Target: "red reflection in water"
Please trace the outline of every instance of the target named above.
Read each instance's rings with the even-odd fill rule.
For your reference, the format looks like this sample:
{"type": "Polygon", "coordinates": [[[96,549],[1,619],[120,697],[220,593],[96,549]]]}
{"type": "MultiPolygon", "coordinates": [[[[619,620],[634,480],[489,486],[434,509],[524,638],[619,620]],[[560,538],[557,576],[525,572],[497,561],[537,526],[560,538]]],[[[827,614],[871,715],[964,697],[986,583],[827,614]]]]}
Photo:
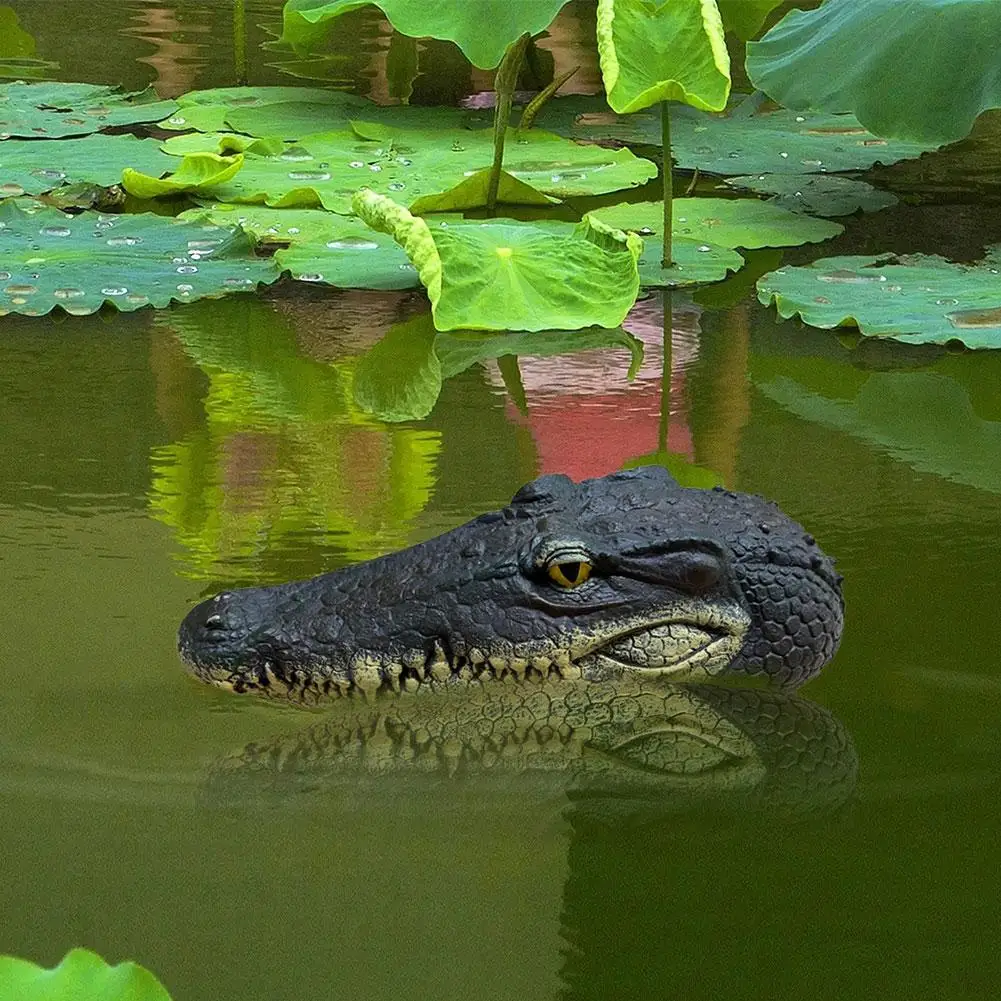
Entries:
{"type": "MultiPolygon", "coordinates": [[[[644,363],[632,384],[627,379],[628,360],[624,351],[601,350],[550,358],[520,358],[519,366],[527,404],[527,416],[508,401],[508,418],[530,430],[537,449],[539,473],[563,472],[576,480],[604,475],[622,467],[628,460],[663,449],[661,391],[663,348],[662,303],[659,295],[636,306],[623,326],[644,344],[644,363]]],[[[668,451],[695,462],[685,389],[687,369],[698,356],[699,310],[689,304],[675,308],[671,341],[671,374],[665,445],[668,451]]],[[[491,378],[500,386],[501,380],[495,368],[491,378]]]]}

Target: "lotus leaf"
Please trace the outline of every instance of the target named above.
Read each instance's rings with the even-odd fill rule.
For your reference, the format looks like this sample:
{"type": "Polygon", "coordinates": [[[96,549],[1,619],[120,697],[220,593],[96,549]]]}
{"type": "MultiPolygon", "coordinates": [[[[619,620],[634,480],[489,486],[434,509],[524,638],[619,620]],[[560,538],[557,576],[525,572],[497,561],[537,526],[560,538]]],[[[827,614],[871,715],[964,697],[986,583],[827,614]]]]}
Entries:
{"type": "Polygon", "coordinates": [[[0,143],[0,196],[18,196],[24,194],[41,194],[64,185],[85,181],[108,187],[121,181],[123,167],[129,165],[150,174],[159,174],[171,169],[176,162],[161,150],[155,139],[139,139],[130,135],[95,134],[76,139],[48,140],[10,140],[0,143]]]}
{"type": "Polygon", "coordinates": [[[345,129],[354,121],[377,122],[392,127],[431,132],[443,129],[486,129],[491,123],[490,115],[482,110],[471,111],[453,107],[391,106],[383,107],[367,101],[341,109],[328,103],[297,101],[234,108],[227,111],[225,120],[230,128],[255,136],[279,136],[291,141],[314,133],[345,129]]]}
{"type": "Polygon", "coordinates": [[[354,197],[354,209],[372,228],[392,234],[408,254],[429,294],[436,327],[440,330],[469,329],[517,330],[572,329],[592,325],[617,327],[635,300],[639,284],[637,261],[643,244],[639,238],[586,219],[569,232],[553,227],[532,226],[508,221],[480,222],[436,222],[433,227],[390,200],[371,191],[361,191],[354,197]]]}
{"type": "Polygon", "coordinates": [[[1001,348],[1001,244],[992,248],[985,261],[977,265],[956,264],[934,255],[824,258],[807,266],[781,268],[762,277],[758,282],[758,300],[767,305],[774,302],[783,319],[799,314],[807,324],[825,329],[841,326],[856,326],[865,335],[893,338],[908,343],[947,343],[959,341],[971,348],[1001,348]]]}
{"type": "Polygon", "coordinates": [[[147,199],[186,193],[201,193],[225,183],[233,178],[243,166],[244,154],[226,157],[211,153],[194,153],[184,157],[176,170],[163,178],[146,175],[130,168],[125,169],[122,176],[123,187],[134,196],[147,199]]]}
{"type": "Polygon", "coordinates": [[[770,12],[781,4],[782,0],[716,0],[723,23],[727,31],[731,31],[744,41],[750,40],[759,32],[770,12]]]}
{"type": "Polygon", "coordinates": [[[111,966],[93,952],[78,948],[70,951],[54,969],[45,969],[29,961],[8,956],[0,957],[0,996],[21,1001],[130,1001],[171,1001],[168,992],[152,973],[136,963],[126,962],[111,966]]]}
{"type": "Polygon", "coordinates": [[[668,288],[715,282],[725,278],[728,273],[740,270],[744,263],[743,257],[734,250],[702,241],[675,237],[672,242],[672,266],[666,269],[662,266],[663,240],[658,237],[644,237],[642,253],[638,265],[641,285],[645,287],[661,287],[668,288]]]}
{"type": "MultiPolygon", "coordinates": [[[[457,130],[432,133],[377,127],[374,134],[386,137],[379,140],[362,138],[357,132],[338,132],[307,136],[277,156],[257,156],[248,149],[242,169],[232,180],[213,189],[212,196],[220,201],[259,202],[274,207],[317,207],[349,215],[352,193],[365,186],[411,205],[425,197],[447,191],[491,164],[493,153],[492,133],[457,130]]],[[[547,133],[534,131],[522,136],[511,135],[504,166],[509,174],[547,194],[564,198],[609,192],[638,185],[657,174],[656,165],[625,150],[606,150],[593,146],[583,146],[547,133]]],[[[216,134],[194,134],[169,138],[162,147],[169,153],[188,153],[198,149],[213,151],[229,140],[216,134]]]]}
{"type": "MultiPolygon", "coordinates": [[[[371,0],[383,12],[394,28],[402,34],[417,37],[431,37],[455,42],[473,64],[482,69],[492,69],[500,63],[508,46],[525,33],[537,34],[545,30],[568,0],[477,0],[473,3],[457,4],[452,0],[371,0]]],[[[307,46],[324,37],[328,23],[348,11],[367,5],[369,0],[288,0],[285,6],[283,40],[297,47],[307,46]]]]}
{"type": "Polygon", "coordinates": [[[969,133],[978,114],[1001,105],[1001,71],[997,41],[1001,34],[1001,4],[994,0],[865,0],[829,0],[816,10],[791,12],[762,39],[748,46],[747,70],[755,85],[784,106],[795,109],[814,108],[830,112],[852,111],[863,125],[875,133],[918,142],[943,144],[961,139],[969,133]]]}
{"type": "MultiPolygon", "coordinates": [[[[867,169],[877,163],[888,164],[919,156],[938,145],[879,138],[863,128],[853,116],[779,110],[759,112],[753,115],[711,114],[680,104],[671,105],[671,145],[673,158],[679,167],[726,176],[768,173],[821,173],[867,169]]],[[[661,142],[660,115],[643,111],[627,116],[617,116],[602,98],[570,97],[552,100],[538,113],[537,125],[572,139],[608,140],[660,146],[661,142]]]]}
{"type": "Polygon", "coordinates": [[[635,374],[643,360],[643,344],[620,327],[609,329],[594,327],[581,330],[491,334],[469,331],[437,332],[430,314],[423,315],[396,325],[359,361],[355,374],[354,395],[359,407],[385,421],[419,420],[431,412],[439,396],[443,381],[480,362],[507,356],[547,356],[622,346],[630,352],[630,378],[635,374]]]}
{"type": "Polygon", "coordinates": [[[675,0],[653,4],[647,0],[598,0],[597,19],[597,44],[608,103],[618,113],[629,113],[666,100],[676,100],[710,112],[726,108],[730,90],[730,63],[724,39],[724,29],[715,0],[675,0]]]}
{"type": "Polygon", "coordinates": [[[761,175],[730,178],[725,182],[729,187],[775,196],[768,199],[769,204],[794,212],[830,217],[848,215],[859,211],[874,212],[897,204],[898,200],[892,193],[874,187],[866,182],[847,177],[823,175],[765,174],[761,175]]]}
{"type": "MultiPolygon", "coordinates": [[[[826,240],[843,232],[843,227],[839,224],[790,212],[772,204],[754,199],[676,198],[674,202],[674,218],[673,231],[675,235],[730,248],[742,247],[750,249],[768,246],[793,246],[826,240]]],[[[660,232],[663,227],[663,210],[660,202],[622,203],[596,210],[590,214],[612,227],[634,231],[645,237],[660,232]]]]}
{"type": "MultiPolygon", "coordinates": [[[[439,194],[418,198],[409,207],[414,214],[468,211],[486,206],[491,170],[483,169],[472,174],[453,188],[439,194]]],[[[500,174],[496,200],[496,204],[545,206],[558,202],[537,189],[502,170],[500,174]]]]}
{"type": "Polygon", "coordinates": [[[0,85],[0,140],[16,136],[28,138],[77,136],[96,132],[109,127],[156,121],[173,112],[177,106],[174,101],[160,101],[152,90],[136,94],[118,94],[113,87],[98,85],[48,82],[40,83],[15,82],[0,85]]]}
{"type": "Polygon", "coordinates": [[[173,301],[190,301],[205,296],[218,296],[230,291],[254,291],[259,283],[273,282],[280,274],[273,261],[255,258],[250,240],[240,229],[186,223],[153,214],[102,215],[92,211],[73,216],[33,203],[22,209],[13,199],[0,204],[0,314],[45,315],[57,306],[74,315],[95,313],[106,301],[121,311],[131,311],[146,305],[162,307],[173,301]]]}
{"type": "Polygon", "coordinates": [[[320,210],[298,209],[277,209],[260,206],[238,206],[216,203],[182,213],[179,218],[194,222],[208,222],[223,226],[237,224],[260,243],[286,246],[275,253],[274,259],[281,270],[289,270],[294,278],[344,287],[387,290],[411,288],[419,285],[416,271],[403,251],[390,236],[373,231],[358,219],[320,210]]]}

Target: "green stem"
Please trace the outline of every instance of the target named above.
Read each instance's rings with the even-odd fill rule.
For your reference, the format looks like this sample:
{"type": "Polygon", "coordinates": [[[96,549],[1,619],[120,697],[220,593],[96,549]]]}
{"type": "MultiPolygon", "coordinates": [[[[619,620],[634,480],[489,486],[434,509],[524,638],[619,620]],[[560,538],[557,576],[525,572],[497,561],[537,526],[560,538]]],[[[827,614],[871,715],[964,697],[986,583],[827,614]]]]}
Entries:
{"type": "Polygon", "coordinates": [[[234,0],[233,7],[233,24],[234,60],[236,81],[238,85],[245,85],[247,81],[246,32],[245,0],[234,0]]]}
{"type": "Polygon", "coordinates": [[[658,442],[658,451],[663,454],[667,453],[668,436],[670,420],[671,382],[673,363],[673,297],[671,288],[662,288],[663,317],[662,322],[663,344],[661,384],[661,403],[658,442]]]}
{"type": "Polygon", "coordinates": [[[673,172],[671,150],[671,136],[669,102],[665,100],[661,102],[663,169],[663,246],[662,267],[666,269],[673,266],[673,248],[672,244],[673,226],[673,172]]]}
{"type": "Polygon", "coordinates": [[[496,101],[494,123],[494,155],[489,182],[487,198],[487,213],[491,216],[495,214],[500,177],[503,161],[504,143],[509,122],[514,91],[530,35],[526,33],[508,47],[495,75],[496,101]]]}

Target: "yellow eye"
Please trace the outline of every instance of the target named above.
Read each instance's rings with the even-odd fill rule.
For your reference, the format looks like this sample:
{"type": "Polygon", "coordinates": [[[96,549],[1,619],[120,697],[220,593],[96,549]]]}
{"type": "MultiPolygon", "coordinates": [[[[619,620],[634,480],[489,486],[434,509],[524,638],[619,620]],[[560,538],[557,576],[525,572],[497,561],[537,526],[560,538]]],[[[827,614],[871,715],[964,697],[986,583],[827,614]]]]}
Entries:
{"type": "Polygon", "coordinates": [[[584,583],[589,577],[593,568],[591,563],[581,561],[577,562],[567,562],[551,565],[548,569],[549,577],[556,583],[565,588],[574,588],[584,583]]]}

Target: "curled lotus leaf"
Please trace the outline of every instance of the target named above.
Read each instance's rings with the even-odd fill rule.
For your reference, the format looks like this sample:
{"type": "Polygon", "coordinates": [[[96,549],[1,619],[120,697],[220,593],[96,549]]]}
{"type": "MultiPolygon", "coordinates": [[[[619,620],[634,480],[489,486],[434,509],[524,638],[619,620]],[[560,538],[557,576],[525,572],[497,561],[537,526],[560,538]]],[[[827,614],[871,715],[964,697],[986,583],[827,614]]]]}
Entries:
{"type": "Polygon", "coordinates": [[[809,325],[826,329],[844,326],[856,327],[863,335],[892,338],[911,344],[960,342],[971,348],[1001,348],[1001,245],[993,247],[984,261],[974,265],[956,264],[937,256],[836,257],[819,260],[807,266],[787,266],[764,275],[757,283],[759,301],[767,305],[774,303],[783,319],[798,315],[809,325]]]}
{"type": "Polygon", "coordinates": [[[137,197],[146,199],[186,193],[202,193],[225,183],[233,178],[243,166],[244,154],[227,157],[212,153],[195,153],[185,156],[176,170],[162,178],[147,175],[128,167],[122,173],[122,183],[127,192],[137,197]]]}
{"type": "Polygon", "coordinates": [[[511,221],[429,223],[373,191],[359,191],[354,200],[354,211],[373,228],[391,234],[407,253],[428,293],[437,330],[471,329],[514,330],[573,329],[591,325],[617,327],[636,299],[639,285],[637,263],[642,247],[641,239],[588,219],[569,230],[562,227],[522,224],[511,221]],[[553,283],[553,274],[560,274],[561,281],[553,283]]]}
{"type": "Polygon", "coordinates": [[[53,138],[87,135],[110,127],[157,121],[171,114],[178,107],[174,101],[160,101],[152,89],[136,94],[123,94],[108,86],[88,84],[47,82],[33,83],[15,82],[0,85],[0,140],[12,137],[36,138],[53,138]]]}
{"type": "Polygon", "coordinates": [[[634,112],[666,100],[674,100],[708,111],[720,111],[726,107],[730,91],[730,62],[724,38],[724,29],[715,0],[673,0],[657,4],[644,0],[597,0],[597,40],[600,63],[609,105],[618,113],[634,112]]]}
{"type": "Polygon", "coordinates": [[[103,215],[92,210],[72,216],[53,208],[29,203],[23,208],[13,199],[0,204],[0,314],[46,315],[57,306],[76,316],[94,313],[106,303],[121,311],[133,311],[149,304],[160,309],[173,301],[186,302],[203,297],[256,289],[258,284],[272,282],[281,274],[273,261],[255,257],[250,239],[237,227],[192,224],[153,214],[103,215]]]}

